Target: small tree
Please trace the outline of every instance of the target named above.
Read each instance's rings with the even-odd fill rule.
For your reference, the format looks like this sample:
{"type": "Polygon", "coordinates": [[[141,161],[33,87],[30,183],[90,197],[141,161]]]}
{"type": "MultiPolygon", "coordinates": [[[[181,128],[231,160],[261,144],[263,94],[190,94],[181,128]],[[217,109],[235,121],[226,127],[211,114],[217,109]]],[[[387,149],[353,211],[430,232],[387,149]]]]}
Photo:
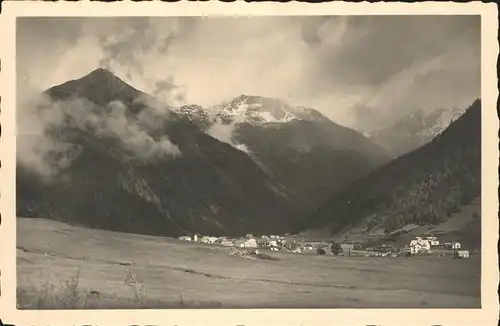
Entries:
{"type": "Polygon", "coordinates": [[[341,254],[342,252],[342,248],[338,242],[332,241],[331,248],[331,250],[332,254],[336,255],[336,256],[341,254]]]}

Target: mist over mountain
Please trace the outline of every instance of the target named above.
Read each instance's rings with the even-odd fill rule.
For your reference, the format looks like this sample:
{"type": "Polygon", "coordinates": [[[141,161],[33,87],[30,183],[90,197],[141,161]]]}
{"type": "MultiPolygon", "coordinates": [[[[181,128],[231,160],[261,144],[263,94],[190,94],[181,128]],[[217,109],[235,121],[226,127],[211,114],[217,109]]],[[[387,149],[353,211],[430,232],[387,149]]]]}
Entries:
{"type": "Polygon", "coordinates": [[[101,68],[84,77],[49,89],[33,111],[43,128],[42,134],[26,134],[18,137],[21,151],[18,155],[17,190],[17,216],[46,217],[90,227],[128,232],[175,236],[197,232],[209,234],[243,234],[247,232],[283,232],[295,225],[295,218],[301,211],[300,201],[280,183],[267,175],[243,152],[206,134],[194,124],[180,117],[175,113],[101,68]]]}
{"type": "Polygon", "coordinates": [[[438,225],[476,199],[481,196],[481,101],[477,100],[459,118],[429,143],[388,163],[350,186],[339,195],[334,196],[313,215],[305,229],[323,230],[326,234],[333,234],[356,227],[368,232],[382,227],[388,233],[409,224],[424,225],[438,225]]]}

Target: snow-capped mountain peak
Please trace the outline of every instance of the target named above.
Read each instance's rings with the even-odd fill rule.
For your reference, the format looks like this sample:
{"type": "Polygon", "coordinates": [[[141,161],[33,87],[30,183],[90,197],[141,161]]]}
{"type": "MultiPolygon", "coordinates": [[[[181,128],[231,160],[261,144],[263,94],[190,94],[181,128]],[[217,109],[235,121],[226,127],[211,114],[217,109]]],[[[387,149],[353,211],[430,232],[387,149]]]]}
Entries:
{"type": "Polygon", "coordinates": [[[375,142],[384,147],[393,151],[395,155],[401,155],[416,148],[421,146],[430,141],[444,131],[448,126],[465,112],[463,109],[441,109],[428,110],[418,109],[413,110],[391,125],[382,129],[369,132],[364,132],[364,135],[370,138],[375,142]]]}
{"type": "Polygon", "coordinates": [[[293,121],[331,121],[317,110],[301,106],[293,106],[280,99],[259,96],[247,95],[243,94],[229,101],[208,108],[204,108],[198,105],[187,105],[171,109],[175,112],[198,124],[202,121],[203,125],[209,124],[209,125],[217,123],[227,124],[240,123],[246,123],[256,126],[271,123],[287,123],[293,121]]]}
{"type": "Polygon", "coordinates": [[[258,96],[241,95],[230,102],[222,104],[223,110],[222,109],[223,114],[236,116],[240,118],[242,117],[245,122],[254,124],[273,123],[286,123],[294,120],[317,121],[324,121],[329,119],[316,110],[301,106],[293,106],[280,99],[258,96]]]}
{"type": "Polygon", "coordinates": [[[275,99],[258,96],[241,95],[230,101],[223,103],[215,107],[214,110],[219,118],[225,121],[238,122],[244,122],[252,124],[279,123],[284,123],[295,119],[299,119],[294,113],[294,108],[278,99],[275,99]]]}
{"type": "Polygon", "coordinates": [[[191,120],[204,120],[208,119],[214,123],[219,122],[224,124],[237,123],[246,123],[254,125],[261,125],[269,123],[287,123],[294,120],[319,121],[324,121],[329,119],[316,110],[304,107],[295,107],[279,99],[260,96],[247,95],[243,94],[233,99],[210,108],[205,109],[200,106],[194,105],[186,105],[173,110],[178,113],[189,118],[191,120]]]}
{"type": "Polygon", "coordinates": [[[423,129],[420,134],[430,136],[436,136],[446,129],[448,126],[465,112],[464,110],[456,109],[449,110],[445,109],[440,109],[424,113],[424,118],[425,124],[427,128],[423,129]]]}

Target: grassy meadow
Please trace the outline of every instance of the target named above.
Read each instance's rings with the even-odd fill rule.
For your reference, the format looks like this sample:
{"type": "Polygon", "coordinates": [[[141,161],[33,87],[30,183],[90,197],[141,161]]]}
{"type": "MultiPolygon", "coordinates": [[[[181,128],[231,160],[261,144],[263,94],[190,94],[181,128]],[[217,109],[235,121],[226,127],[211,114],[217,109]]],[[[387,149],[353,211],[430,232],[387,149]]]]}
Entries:
{"type": "Polygon", "coordinates": [[[175,239],[88,229],[45,219],[17,218],[17,300],[19,309],[105,309],[162,308],[480,308],[480,255],[473,255],[469,260],[456,260],[449,258],[434,258],[342,257],[307,255],[276,252],[266,253],[268,259],[248,259],[229,254],[229,248],[212,245],[185,242],[175,239]]]}

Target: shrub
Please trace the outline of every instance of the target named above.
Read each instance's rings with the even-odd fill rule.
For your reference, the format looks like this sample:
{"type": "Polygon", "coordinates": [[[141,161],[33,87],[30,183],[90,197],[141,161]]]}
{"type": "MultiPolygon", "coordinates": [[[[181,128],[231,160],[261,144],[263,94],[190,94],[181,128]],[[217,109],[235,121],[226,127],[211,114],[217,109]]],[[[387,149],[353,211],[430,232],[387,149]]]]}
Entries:
{"type": "MultiPolygon", "coordinates": [[[[78,270],[76,274],[67,281],[60,282],[58,286],[42,281],[41,286],[36,286],[32,284],[32,287],[27,289],[17,289],[17,305],[18,309],[90,309],[109,304],[113,304],[113,302],[103,303],[99,291],[85,289],[80,286],[80,274],[78,270]]],[[[134,307],[143,307],[145,303],[145,288],[143,283],[138,281],[130,270],[124,282],[133,288],[134,294],[134,300],[128,304],[134,307]]]]}
{"type": "Polygon", "coordinates": [[[43,282],[40,288],[33,286],[32,291],[20,289],[17,292],[17,301],[19,309],[29,308],[30,309],[84,309],[92,307],[95,295],[93,292],[84,291],[79,288],[79,271],[68,281],[62,282],[57,286],[43,282]]]}
{"type": "Polygon", "coordinates": [[[317,250],[317,254],[320,255],[325,255],[326,253],[326,251],[322,248],[318,248],[317,250]]]}

